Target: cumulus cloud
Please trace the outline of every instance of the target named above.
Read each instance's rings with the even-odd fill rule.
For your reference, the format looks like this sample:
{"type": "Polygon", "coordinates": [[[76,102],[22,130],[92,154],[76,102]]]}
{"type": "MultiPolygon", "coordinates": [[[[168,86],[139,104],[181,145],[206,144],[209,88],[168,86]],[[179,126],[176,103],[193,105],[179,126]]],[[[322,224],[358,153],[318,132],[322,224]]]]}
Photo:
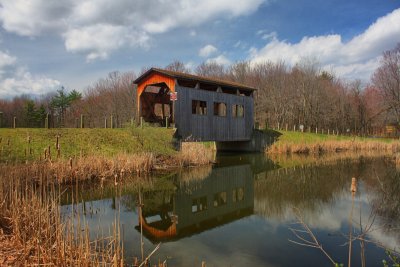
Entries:
{"type": "Polygon", "coordinates": [[[126,45],[147,47],[148,34],[136,32],[135,31],[123,26],[106,25],[102,24],[97,24],[90,26],[77,29],[73,29],[69,30],[64,34],[66,50],[72,52],[82,52],[87,54],[87,60],[90,61],[97,59],[106,59],[109,55],[110,52],[126,45]]]}
{"type": "Polygon", "coordinates": [[[5,67],[14,65],[16,61],[16,57],[12,56],[5,52],[0,51],[0,70],[5,67]]]}
{"type": "Polygon", "coordinates": [[[219,50],[216,47],[210,44],[207,45],[203,47],[199,50],[199,56],[204,57],[208,57],[213,54],[217,52],[219,50]]]}
{"type": "Polygon", "coordinates": [[[223,55],[219,55],[219,56],[212,58],[209,59],[205,62],[208,63],[212,63],[210,62],[216,63],[222,65],[230,65],[231,63],[231,62],[228,58],[223,55]]]}
{"type": "Polygon", "coordinates": [[[11,1],[7,0],[0,0],[0,20],[2,23],[5,30],[16,33],[23,36],[28,36],[32,37],[40,34],[44,31],[52,30],[56,30],[65,26],[65,16],[69,14],[72,11],[73,5],[67,1],[57,1],[35,0],[15,0],[11,1]]]}
{"type": "Polygon", "coordinates": [[[15,95],[24,94],[38,95],[43,94],[60,87],[60,81],[53,79],[43,76],[39,76],[31,74],[26,68],[17,65],[17,58],[5,52],[0,51],[0,98],[5,98],[10,97],[15,95]]]}
{"type": "Polygon", "coordinates": [[[356,36],[347,42],[343,41],[340,35],[336,34],[325,35],[321,36],[305,37],[298,43],[290,43],[283,40],[279,40],[275,33],[269,34],[263,31],[256,32],[257,34],[270,40],[265,46],[260,49],[254,48],[249,49],[250,56],[250,60],[254,63],[262,62],[268,60],[275,61],[282,60],[291,65],[298,63],[301,58],[310,57],[316,58],[322,65],[325,69],[333,69],[339,75],[348,78],[357,78],[368,79],[373,70],[378,66],[379,58],[382,52],[393,48],[400,40],[400,9],[396,9],[385,16],[380,18],[362,33],[356,36]]]}
{"type": "Polygon", "coordinates": [[[57,1],[37,0],[0,0],[0,21],[4,29],[22,36],[34,37],[44,33],[51,32],[61,35],[65,40],[66,51],[83,53],[87,55],[87,60],[102,59],[107,58],[111,52],[124,46],[137,46],[146,47],[151,35],[163,33],[175,28],[196,26],[221,16],[228,17],[235,17],[252,13],[266,0],[256,0],[240,1],[222,0],[218,1],[210,0],[199,1],[193,0],[138,0],[134,2],[127,0],[73,0],[57,1]],[[78,44],[79,40],[83,44],[78,44]]]}

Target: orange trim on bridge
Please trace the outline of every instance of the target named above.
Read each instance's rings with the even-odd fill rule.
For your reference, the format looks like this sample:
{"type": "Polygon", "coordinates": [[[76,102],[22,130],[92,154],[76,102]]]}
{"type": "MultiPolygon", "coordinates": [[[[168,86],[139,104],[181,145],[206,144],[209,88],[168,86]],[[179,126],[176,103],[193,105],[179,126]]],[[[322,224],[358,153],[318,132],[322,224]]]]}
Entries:
{"type": "Polygon", "coordinates": [[[139,110],[140,97],[143,92],[148,85],[153,85],[161,83],[165,83],[167,85],[171,92],[175,92],[175,81],[173,78],[157,73],[151,73],[141,81],[140,82],[137,86],[137,99],[138,107],[137,107],[139,110]]]}
{"type": "Polygon", "coordinates": [[[177,235],[176,222],[173,222],[169,228],[165,230],[161,230],[154,227],[153,227],[147,223],[146,219],[140,214],[139,215],[139,225],[142,225],[144,230],[148,232],[151,236],[158,239],[162,239],[169,238],[173,237],[177,235]]]}

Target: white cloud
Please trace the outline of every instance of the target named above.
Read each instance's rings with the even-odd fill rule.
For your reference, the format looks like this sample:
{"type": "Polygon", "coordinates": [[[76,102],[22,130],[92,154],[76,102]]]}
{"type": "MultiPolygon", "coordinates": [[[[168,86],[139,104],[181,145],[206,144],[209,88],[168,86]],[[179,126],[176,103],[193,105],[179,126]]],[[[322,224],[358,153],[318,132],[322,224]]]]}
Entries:
{"type": "Polygon", "coordinates": [[[333,69],[337,74],[346,78],[359,78],[367,80],[373,71],[378,66],[378,62],[382,52],[393,48],[400,40],[400,9],[396,9],[385,16],[380,18],[361,34],[347,42],[343,42],[341,36],[337,34],[309,37],[305,37],[298,43],[290,43],[285,41],[279,40],[274,32],[266,35],[266,31],[260,31],[256,34],[271,40],[261,49],[252,48],[249,50],[250,56],[250,60],[254,63],[262,62],[268,60],[275,61],[282,60],[291,65],[298,63],[301,58],[308,57],[312,57],[317,59],[322,64],[323,68],[333,69]]]}
{"type": "Polygon", "coordinates": [[[36,95],[43,94],[60,87],[60,81],[43,76],[33,75],[28,71],[24,68],[17,65],[17,58],[4,52],[0,51],[0,98],[4,98],[22,94],[34,94],[36,95]]]}
{"type": "Polygon", "coordinates": [[[7,78],[3,80],[0,80],[0,97],[4,98],[13,95],[28,94],[32,94],[37,95],[44,94],[55,89],[60,87],[60,82],[56,80],[42,76],[34,76],[29,72],[24,71],[19,73],[13,77],[7,78]]]}
{"type": "MultiPolygon", "coordinates": [[[[212,0],[197,1],[193,0],[138,0],[133,2],[129,0],[69,0],[59,1],[37,0],[0,0],[0,21],[4,29],[19,35],[33,37],[50,31],[64,37],[67,51],[87,54],[87,60],[102,59],[107,58],[111,52],[124,46],[137,46],[146,47],[151,35],[168,31],[180,27],[193,27],[219,17],[235,17],[249,14],[257,10],[260,5],[267,0],[256,0],[240,1],[222,0],[218,1],[212,0]]],[[[192,31],[191,36],[196,32],[192,31]]]]}
{"type": "Polygon", "coordinates": [[[205,22],[222,14],[235,17],[236,16],[247,15],[257,10],[260,5],[265,1],[263,0],[235,1],[227,0],[221,0],[217,1],[213,0],[195,1],[196,0],[186,1],[182,0],[176,1],[170,0],[166,0],[158,3],[155,12],[161,15],[152,20],[144,23],[144,29],[151,33],[157,33],[164,32],[181,25],[191,26],[195,26],[205,22]],[[168,15],[165,11],[169,11],[168,15]]]}
{"type": "Polygon", "coordinates": [[[219,55],[219,56],[212,58],[209,59],[205,62],[208,63],[212,62],[222,65],[230,65],[231,63],[231,61],[223,55],[219,55]]]}
{"type": "Polygon", "coordinates": [[[66,50],[72,52],[82,52],[87,54],[87,60],[90,61],[97,59],[104,59],[108,58],[110,52],[111,52],[126,45],[147,47],[148,34],[135,32],[135,31],[123,26],[106,25],[102,24],[98,24],[78,29],[73,29],[69,30],[64,34],[66,50]]]}
{"type": "Polygon", "coordinates": [[[14,32],[20,35],[33,37],[38,35],[44,31],[50,30],[54,30],[65,27],[65,15],[69,14],[73,5],[68,1],[57,1],[35,0],[15,0],[11,1],[7,0],[0,0],[0,21],[2,21],[4,29],[10,32],[14,32]]]}
{"type": "Polygon", "coordinates": [[[219,50],[216,47],[210,44],[207,45],[203,47],[199,50],[199,56],[204,57],[208,57],[217,52],[219,50]]]}
{"type": "Polygon", "coordinates": [[[5,52],[0,51],[0,70],[5,67],[14,65],[16,61],[16,57],[12,56],[5,52]]]}
{"type": "Polygon", "coordinates": [[[277,34],[274,30],[273,32],[263,34],[261,37],[263,40],[273,40],[277,38],[277,34]]]}

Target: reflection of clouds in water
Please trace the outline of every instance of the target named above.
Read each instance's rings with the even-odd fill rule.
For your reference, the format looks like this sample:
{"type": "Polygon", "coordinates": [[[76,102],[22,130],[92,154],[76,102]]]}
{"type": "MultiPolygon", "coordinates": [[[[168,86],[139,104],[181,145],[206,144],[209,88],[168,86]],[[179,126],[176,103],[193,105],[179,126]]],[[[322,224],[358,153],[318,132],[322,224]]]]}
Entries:
{"type": "Polygon", "coordinates": [[[205,261],[207,266],[265,266],[272,267],[275,265],[268,264],[267,266],[257,255],[253,255],[246,253],[240,253],[236,250],[234,250],[230,253],[222,253],[218,250],[214,246],[200,240],[192,239],[185,239],[178,242],[168,243],[163,248],[163,254],[170,255],[172,256],[171,263],[177,262],[177,266],[201,266],[201,262],[205,261]],[[192,255],[192,257],[188,257],[188,255],[192,255]]]}
{"type": "MultiPolygon", "coordinates": [[[[349,222],[349,218],[352,202],[352,197],[350,191],[344,190],[335,196],[335,200],[330,203],[318,203],[318,210],[304,208],[300,209],[304,222],[312,229],[333,232],[331,233],[338,232],[346,233],[349,222]]],[[[360,223],[360,216],[363,229],[371,222],[371,202],[374,198],[374,192],[368,191],[365,190],[361,182],[359,188],[360,193],[356,194],[354,201],[353,220],[353,226],[359,233],[360,223]]],[[[399,232],[396,236],[392,234],[395,232],[387,231],[382,226],[382,221],[376,218],[373,229],[368,235],[374,242],[380,243],[386,247],[392,249],[400,249],[400,243],[399,232]]],[[[268,228],[276,229],[284,223],[289,224],[297,220],[292,211],[292,207],[288,204],[281,208],[281,212],[275,217],[267,217],[268,223],[268,228]]],[[[256,203],[254,207],[261,207],[267,204],[264,203],[256,203]]]]}

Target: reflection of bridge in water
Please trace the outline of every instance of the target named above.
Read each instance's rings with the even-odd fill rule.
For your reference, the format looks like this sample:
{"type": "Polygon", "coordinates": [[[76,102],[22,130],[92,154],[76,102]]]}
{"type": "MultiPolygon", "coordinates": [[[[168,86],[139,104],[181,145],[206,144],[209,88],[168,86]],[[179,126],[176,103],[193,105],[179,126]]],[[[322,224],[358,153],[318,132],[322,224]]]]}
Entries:
{"type": "MultiPolygon", "coordinates": [[[[169,241],[178,239],[205,231],[214,227],[229,223],[252,214],[254,205],[254,184],[253,173],[249,164],[244,165],[216,168],[211,171],[209,175],[202,179],[188,181],[179,184],[174,192],[156,191],[145,193],[143,197],[144,208],[142,212],[143,216],[139,216],[139,226],[141,221],[144,233],[147,238],[153,241],[169,241]]],[[[135,227],[140,231],[140,226],[135,227]]]]}

